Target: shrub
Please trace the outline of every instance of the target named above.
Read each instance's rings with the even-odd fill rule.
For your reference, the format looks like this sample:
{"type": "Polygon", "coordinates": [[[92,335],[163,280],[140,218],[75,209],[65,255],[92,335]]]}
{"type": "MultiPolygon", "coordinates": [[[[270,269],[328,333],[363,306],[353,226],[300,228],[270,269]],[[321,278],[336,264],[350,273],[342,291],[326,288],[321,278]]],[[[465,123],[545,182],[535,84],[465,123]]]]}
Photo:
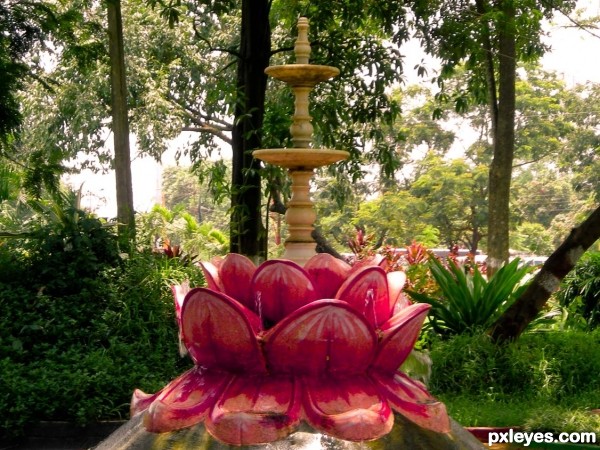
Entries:
{"type": "Polygon", "coordinates": [[[600,326],[600,252],[589,252],[578,263],[574,269],[565,278],[562,283],[561,288],[557,294],[559,301],[562,306],[567,307],[571,316],[569,320],[570,324],[576,324],[580,321],[584,322],[588,329],[592,329],[600,326]]]}
{"type": "MultiPolygon", "coordinates": [[[[456,336],[447,341],[435,341],[430,354],[433,362],[430,387],[432,391],[466,395],[485,396],[493,395],[498,398],[513,397],[536,397],[548,399],[554,402],[580,395],[586,391],[600,393],[600,332],[586,333],[579,331],[552,332],[524,334],[518,341],[502,346],[495,346],[486,335],[467,336],[463,335],[456,336]]],[[[597,408],[592,399],[589,407],[597,408]]],[[[593,395],[596,401],[600,395],[593,395]]]]}
{"type": "Polygon", "coordinates": [[[464,269],[449,259],[447,268],[443,266],[441,262],[434,258],[429,258],[429,267],[433,277],[439,289],[438,294],[426,294],[407,289],[407,293],[415,300],[433,305],[429,313],[430,325],[436,333],[442,336],[448,336],[464,333],[474,333],[489,328],[494,322],[526,288],[526,284],[522,283],[524,276],[532,270],[527,267],[519,267],[520,262],[517,258],[504,266],[488,280],[481,274],[477,266],[473,267],[472,273],[465,273],[464,269]]]}
{"type": "Polygon", "coordinates": [[[178,355],[177,334],[170,283],[190,278],[195,286],[203,283],[201,271],[179,259],[148,253],[135,254],[124,260],[119,257],[116,245],[116,236],[97,219],[80,213],[72,225],[51,224],[22,240],[13,240],[0,246],[0,263],[8,269],[0,274],[0,377],[2,381],[0,438],[23,434],[29,424],[43,420],[67,420],[81,425],[100,420],[127,416],[132,390],[137,387],[147,391],[156,391],[192,364],[178,355]]]}

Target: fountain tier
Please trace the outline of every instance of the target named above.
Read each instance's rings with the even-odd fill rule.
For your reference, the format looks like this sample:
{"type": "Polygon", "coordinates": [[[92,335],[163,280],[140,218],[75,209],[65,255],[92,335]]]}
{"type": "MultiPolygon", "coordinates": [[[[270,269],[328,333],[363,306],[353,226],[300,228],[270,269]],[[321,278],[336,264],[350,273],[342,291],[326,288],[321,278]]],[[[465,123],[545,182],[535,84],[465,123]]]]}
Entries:
{"type": "Polygon", "coordinates": [[[254,157],[274,165],[287,168],[292,179],[292,196],[287,206],[286,220],[288,224],[289,236],[285,243],[285,252],[282,258],[294,261],[302,265],[315,254],[316,245],[312,236],[313,226],[316,216],[309,192],[310,182],[314,169],[346,159],[350,155],[346,151],[327,149],[311,149],[313,129],[309,112],[309,94],[316,84],[331,79],[339,74],[339,69],[328,66],[308,64],[310,49],[307,35],[308,31],[308,22],[306,18],[300,18],[298,24],[298,38],[295,45],[296,64],[273,66],[266,68],[265,73],[288,84],[293,90],[295,97],[295,111],[293,117],[293,123],[290,129],[294,148],[264,149],[253,151],[254,157]]]}

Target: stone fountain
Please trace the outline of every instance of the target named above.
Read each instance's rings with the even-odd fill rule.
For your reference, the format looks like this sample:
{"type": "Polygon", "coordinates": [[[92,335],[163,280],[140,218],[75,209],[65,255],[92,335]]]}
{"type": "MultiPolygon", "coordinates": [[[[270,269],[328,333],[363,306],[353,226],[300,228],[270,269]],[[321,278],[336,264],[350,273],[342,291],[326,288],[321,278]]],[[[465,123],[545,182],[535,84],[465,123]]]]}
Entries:
{"type": "Polygon", "coordinates": [[[133,418],[95,448],[99,450],[148,450],[187,449],[220,450],[236,448],[274,450],[362,449],[417,450],[483,449],[482,444],[447,415],[444,405],[431,396],[422,384],[410,379],[398,369],[413,348],[429,306],[405,302],[400,294],[406,276],[401,272],[385,271],[381,261],[353,267],[328,255],[317,255],[311,234],[316,217],[309,192],[314,169],[346,159],[346,151],[311,148],[312,128],[307,98],[315,85],[339,74],[337,68],[309,64],[308,20],[300,18],[295,49],[297,64],[269,67],[265,72],[291,86],[296,97],[294,119],[291,131],[295,147],[287,149],[266,149],[254,151],[255,158],[287,168],[292,179],[292,195],[286,215],[290,233],[283,259],[267,261],[258,267],[241,255],[231,254],[219,261],[201,264],[209,288],[175,289],[176,311],[181,338],[195,365],[156,394],[134,393],[131,408],[133,418]]]}
{"type": "Polygon", "coordinates": [[[292,88],[295,96],[295,111],[293,117],[293,123],[290,129],[294,148],[256,150],[252,153],[254,157],[277,166],[287,168],[292,181],[292,194],[286,214],[289,236],[285,243],[285,251],[282,257],[304,265],[309,258],[315,255],[315,244],[311,235],[316,216],[309,192],[311,179],[314,169],[346,159],[350,153],[340,150],[312,148],[313,129],[309,112],[309,95],[316,84],[330,79],[340,74],[336,67],[308,64],[311,48],[308,39],[308,19],[300,18],[298,22],[298,36],[294,48],[296,59],[295,64],[268,67],[265,72],[270,76],[286,83],[292,88]]]}

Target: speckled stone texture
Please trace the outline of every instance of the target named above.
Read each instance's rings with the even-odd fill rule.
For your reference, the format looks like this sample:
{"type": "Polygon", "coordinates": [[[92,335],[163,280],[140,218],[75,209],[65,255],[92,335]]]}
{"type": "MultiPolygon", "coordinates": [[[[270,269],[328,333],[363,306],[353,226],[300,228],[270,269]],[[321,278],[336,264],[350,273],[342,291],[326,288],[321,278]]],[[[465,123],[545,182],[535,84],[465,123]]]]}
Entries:
{"type": "Polygon", "coordinates": [[[125,424],[98,445],[94,450],[231,450],[235,449],[254,450],[402,450],[480,450],[485,448],[474,436],[455,422],[451,421],[452,428],[449,434],[440,434],[423,429],[396,414],[394,428],[388,435],[376,441],[356,443],[340,440],[306,430],[295,432],[285,439],[268,444],[237,447],[218,442],[208,434],[202,424],[186,429],[174,432],[157,434],[147,432],[141,422],[141,415],[138,415],[125,424]]]}

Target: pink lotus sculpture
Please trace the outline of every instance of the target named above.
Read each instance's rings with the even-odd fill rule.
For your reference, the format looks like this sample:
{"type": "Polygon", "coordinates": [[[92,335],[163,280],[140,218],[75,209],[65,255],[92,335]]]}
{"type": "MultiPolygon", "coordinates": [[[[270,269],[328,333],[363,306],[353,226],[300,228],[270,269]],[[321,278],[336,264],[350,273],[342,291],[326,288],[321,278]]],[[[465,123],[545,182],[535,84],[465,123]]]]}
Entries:
{"type": "Polygon", "coordinates": [[[230,254],[222,260],[201,264],[209,287],[176,291],[176,306],[181,338],[195,365],[156,394],[151,395],[135,390],[130,408],[133,415],[143,412],[145,428],[153,432],[164,432],[189,427],[203,421],[209,433],[222,442],[234,445],[247,445],[271,442],[286,437],[304,421],[318,431],[344,440],[357,441],[377,439],[391,431],[394,421],[393,409],[420,426],[438,432],[449,432],[450,426],[445,406],[430,395],[423,385],[400,372],[399,368],[412,350],[429,307],[425,304],[411,304],[400,294],[406,278],[403,272],[385,272],[377,260],[352,266],[325,254],[319,254],[308,261],[304,268],[288,260],[270,260],[257,267],[242,255],[230,254]]]}

